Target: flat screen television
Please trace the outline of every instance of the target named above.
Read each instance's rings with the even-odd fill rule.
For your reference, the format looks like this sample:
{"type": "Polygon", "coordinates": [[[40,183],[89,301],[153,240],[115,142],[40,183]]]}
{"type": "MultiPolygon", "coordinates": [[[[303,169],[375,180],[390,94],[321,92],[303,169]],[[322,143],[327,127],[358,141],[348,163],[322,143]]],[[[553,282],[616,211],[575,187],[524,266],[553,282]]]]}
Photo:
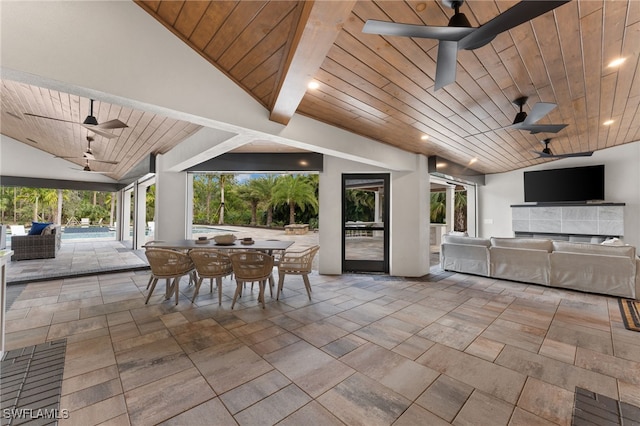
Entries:
{"type": "Polygon", "coordinates": [[[524,172],[524,202],[557,203],[567,202],[578,203],[605,199],[604,180],[604,165],[596,165],[580,167],[533,171],[524,172]]]}

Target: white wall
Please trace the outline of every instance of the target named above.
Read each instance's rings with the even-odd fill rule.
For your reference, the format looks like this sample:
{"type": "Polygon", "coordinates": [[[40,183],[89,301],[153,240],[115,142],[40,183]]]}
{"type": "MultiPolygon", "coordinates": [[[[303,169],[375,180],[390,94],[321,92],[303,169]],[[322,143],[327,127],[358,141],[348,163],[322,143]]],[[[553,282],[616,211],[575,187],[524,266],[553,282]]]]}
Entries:
{"type": "Polygon", "coordinates": [[[640,247],[640,141],[595,152],[592,157],[574,158],[568,158],[506,173],[487,175],[485,179],[485,186],[478,186],[479,214],[479,222],[480,236],[484,237],[497,236],[513,236],[511,221],[511,205],[524,203],[524,194],[523,171],[539,170],[605,164],[605,193],[606,201],[625,203],[625,232],[624,239],[625,243],[640,247]]]}
{"type": "Polygon", "coordinates": [[[103,182],[114,183],[116,181],[106,175],[95,173],[88,173],[81,170],[83,166],[80,166],[64,159],[54,157],[53,155],[41,150],[35,148],[9,137],[0,134],[0,175],[9,176],[39,178],[94,182],[103,182]]]}
{"type": "Polygon", "coordinates": [[[319,272],[325,274],[340,274],[342,270],[342,202],[341,198],[342,182],[342,175],[346,173],[391,173],[390,194],[390,274],[397,276],[422,276],[429,273],[429,179],[427,171],[427,158],[421,155],[414,155],[415,166],[412,172],[394,172],[335,157],[325,156],[324,163],[324,171],[320,173],[319,192],[320,213],[319,218],[321,254],[319,260],[319,272]]]}

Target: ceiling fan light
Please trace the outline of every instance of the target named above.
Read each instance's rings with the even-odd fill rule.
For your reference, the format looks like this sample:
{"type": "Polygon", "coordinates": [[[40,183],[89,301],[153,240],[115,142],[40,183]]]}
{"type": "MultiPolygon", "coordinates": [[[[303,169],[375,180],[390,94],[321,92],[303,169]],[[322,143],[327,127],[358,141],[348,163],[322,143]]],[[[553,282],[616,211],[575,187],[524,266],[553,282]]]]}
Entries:
{"type": "Polygon", "coordinates": [[[518,112],[512,124],[514,124],[514,125],[522,122],[526,119],[527,115],[527,113],[523,111],[519,111],[521,112],[518,112]]]}
{"type": "Polygon", "coordinates": [[[548,155],[553,155],[550,149],[550,148],[547,147],[543,149],[542,152],[548,155]]]}
{"type": "Polygon", "coordinates": [[[464,13],[455,13],[450,19],[448,25],[450,27],[463,27],[470,28],[471,26],[470,22],[469,22],[464,13]]]}
{"type": "Polygon", "coordinates": [[[88,115],[83,122],[84,125],[92,125],[97,126],[98,124],[98,122],[95,116],[92,115],[88,115]]]}

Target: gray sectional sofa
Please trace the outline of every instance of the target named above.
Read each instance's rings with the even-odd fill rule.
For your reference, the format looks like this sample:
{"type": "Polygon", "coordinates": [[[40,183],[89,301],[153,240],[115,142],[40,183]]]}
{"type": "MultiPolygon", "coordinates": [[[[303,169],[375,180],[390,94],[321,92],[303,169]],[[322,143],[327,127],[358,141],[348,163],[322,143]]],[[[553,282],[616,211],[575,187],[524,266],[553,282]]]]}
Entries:
{"type": "Polygon", "coordinates": [[[594,244],[526,238],[479,238],[450,235],[444,235],[441,247],[441,267],[445,270],[479,275],[502,279],[609,295],[635,299],[640,297],[640,261],[636,256],[635,247],[594,244]]]}

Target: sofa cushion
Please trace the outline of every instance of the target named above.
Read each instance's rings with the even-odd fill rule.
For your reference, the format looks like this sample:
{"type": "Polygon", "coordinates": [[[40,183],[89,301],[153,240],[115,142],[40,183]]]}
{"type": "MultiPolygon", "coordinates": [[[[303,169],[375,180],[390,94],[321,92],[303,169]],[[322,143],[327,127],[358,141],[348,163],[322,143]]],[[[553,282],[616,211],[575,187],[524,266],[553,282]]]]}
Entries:
{"type": "Polygon", "coordinates": [[[596,244],[553,241],[553,250],[560,252],[577,253],[590,254],[628,257],[634,260],[635,256],[635,246],[615,246],[596,244]]]}
{"type": "Polygon", "coordinates": [[[54,224],[50,224],[44,228],[41,234],[42,235],[50,235],[55,233],[55,226],[54,224]]]}
{"type": "Polygon", "coordinates": [[[32,225],[28,235],[41,235],[43,231],[47,226],[51,225],[51,223],[41,222],[32,222],[32,225]]]}
{"type": "Polygon", "coordinates": [[[453,235],[443,235],[443,243],[472,245],[488,247],[490,246],[490,241],[489,239],[473,237],[469,237],[453,235]]]}
{"type": "Polygon", "coordinates": [[[491,247],[510,248],[528,249],[537,250],[543,250],[547,252],[551,252],[553,248],[552,240],[543,239],[521,238],[501,238],[491,237],[491,247]]]}

